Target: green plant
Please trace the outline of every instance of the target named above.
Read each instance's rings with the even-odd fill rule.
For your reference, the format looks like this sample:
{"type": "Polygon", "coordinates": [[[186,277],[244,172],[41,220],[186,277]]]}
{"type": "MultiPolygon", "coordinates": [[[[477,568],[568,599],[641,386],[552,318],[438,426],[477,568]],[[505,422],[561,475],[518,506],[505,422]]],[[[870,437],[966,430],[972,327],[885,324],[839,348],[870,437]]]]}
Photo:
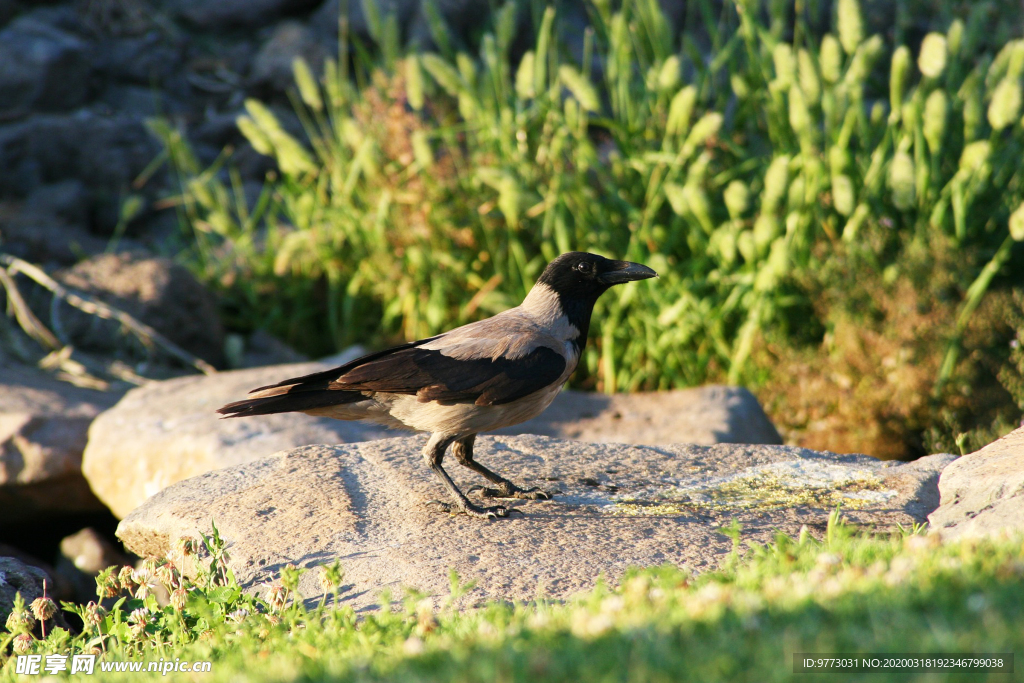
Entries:
{"type": "MultiPolygon", "coordinates": [[[[537,16],[536,43],[516,64],[511,56],[514,4],[503,5],[475,54],[454,51],[435,20],[439,53],[405,53],[391,43],[375,63],[359,48],[353,75],[347,57],[327,62],[318,81],[309,65],[297,62],[295,106],[305,133],[292,136],[268,106],[250,100],[238,126],[252,146],[278,164],[258,199],[248,202],[226,156],[210,169],[200,169],[177,131],[157,125],[182,180],[181,213],[194,239],[185,258],[225,295],[231,325],[242,330],[263,326],[310,353],[323,353],[357,341],[376,345],[432,334],[517,304],[547,260],[569,249],[590,250],[648,263],[663,275],[658,281],[620,291],[598,303],[595,332],[572,383],[609,392],[663,389],[723,380],[769,386],[780,370],[763,351],[766,344],[820,353],[840,312],[821,306],[815,294],[851,288],[844,279],[881,277],[888,288],[908,282],[922,302],[931,292],[903,263],[943,244],[937,263],[953,263],[926,349],[931,376],[913,386],[927,404],[899,425],[875,424],[878,437],[902,439],[891,450],[900,457],[920,451],[923,431],[943,428],[948,401],[978,372],[962,341],[991,289],[1020,285],[1012,273],[1024,268],[1024,187],[1018,161],[1024,149],[1021,103],[1024,40],[1011,40],[991,53],[993,4],[973,3],[942,32],[929,32],[917,53],[867,33],[858,1],[840,3],[835,33],[815,34],[805,20],[818,14],[815,3],[798,3],[794,24],[778,2],[761,11],[757,2],[698,3],[703,33],[671,34],[655,0],[628,0],[619,7],[594,2],[581,63],[568,59],[555,40],[557,16],[550,6],[537,16]],[[844,272],[835,262],[862,264],[844,272]]],[[[898,316],[878,338],[906,338],[898,316]]],[[[874,324],[866,311],[843,314],[852,326],[874,324]]],[[[885,391],[870,411],[885,414],[885,391]]]]}
{"type": "MultiPolygon", "coordinates": [[[[436,610],[434,599],[410,589],[398,605],[382,597],[382,610],[355,615],[349,607],[308,609],[300,598],[280,603],[274,592],[290,580],[284,574],[266,590],[267,600],[242,590],[233,577],[214,579],[207,562],[216,552],[216,532],[208,539],[197,567],[208,567],[194,582],[157,567],[155,576],[172,580],[171,604],[160,609],[152,595],[136,597],[150,579],[141,568],[126,584],[108,571],[99,581],[99,599],[126,592],[102,614],[93,606],[82,611],[88,627],[77,636],[57,627],[39,640],[18,617],[0,634],[0,680],[17,680],[12,645],[22,654],[97,654],[94,678],[119,663],[211,661],[207,680],[477,680],[793,680],[792,652],[933,652],[1017,652],[1024,644],[1019,622],[1024,584],[1024,547],[1019,536],[944,542],[917,527],[875,536],[850,527],[837,512],[830,516],[825,540],[805,529],[794,539],[780,533],[773,543],[738,552],[718,570],[698,574],[671,566],[629,570],[614,587],[603,583],[562,603],[540,599],[530,603],[493,602],[460,612],[450,604],[464,588],[453,573],[449,606],[436,610]]],[[[906,671],[872,672],[870,680],[906,680],[906,671]]],[[[160,671],[136,674],[161,679],[160,671]]],[[[194,549],[191,540],[176,547],[194,549]]],[[[29,614],[22,601],[18,614],[29,614]]]]}
{"type": "MultiPolygon", "coordinates": [[[[761,330],[803,326],[806,308],[793,276],[819,267],[822,244],[833,250],[867,249],[871,232],[909,234],[922,241],[945,234],[961,249],[987,255],[979,270],[961,275],[965,290],[956,325],[961,329],[1014,251],[1007,221],[1024,197],[1016,165],[1024,144],[1019,110],[1024,41],[1009,42],[994,58],[976,54],[982,24],[972,16],[928,37],[916,62],[905,46],[894,50],[888,70],[882,38],[862,36],[858,3],[843,3],[837,33],[815,41],[806,29],[785,40],[781,20],[764,26],[751,3],[730,3],[708,24],[713,60],[700,59],[684,33],[681,54],[654,1],[632,0],[617,11],[596,3],[582,66],[565,60],[553,37],[554,9],[541,16],[536,44],[515,67],[510,56],[514,5],[502,7],[477,54],[411,54],[363,72],[357,90],[338,61],[328,61],[320,84],[301,61],[295,69],[306,141],[288,134],[270,109],[252,100],[238,125],[257,151],[272,156],[280,169],[251,211],[217,166],[201,172],[174,131],[160,128],[183,179],[185,215],[196,237],[195,265],[207,279],[224,284],[238,310],[294,340],[317,352],[365,338],[379,328],[386,336],[419,337],[511,305],[522,296],[547,259],[566,249],[590,249],[648,262],[664,275],[654,286],[625,289],[603,305],[601,335],[587,352],[584,375],[607,391],[691,385],[722,372],[739,381],[761,330]],[[889,102],[874,99],[873,78],[887,75],[889,102]]],[[[940,388],[954,370],[959,346],[953,339],[937,381],[940,388]]],[[[874,258],[899,258],[883,238],[874,258]]]]}

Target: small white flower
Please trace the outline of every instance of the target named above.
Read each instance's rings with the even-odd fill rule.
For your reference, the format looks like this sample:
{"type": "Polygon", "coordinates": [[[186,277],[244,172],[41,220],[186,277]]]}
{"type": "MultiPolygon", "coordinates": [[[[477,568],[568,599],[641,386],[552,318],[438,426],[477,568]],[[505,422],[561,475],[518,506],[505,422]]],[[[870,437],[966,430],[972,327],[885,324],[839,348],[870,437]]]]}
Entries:
{"type": "Polygon", "coordinates": [[[241,623],[249,614],[249,610],[244,608],[240,608],[232,612],[227,615],[227,619],[228,619],[236,623],[241,623]]]}
{"type": "Polygon", "coordinates": [[[136,624],[143,627],[149,622],[150,611],[145,608],[137,608],[130,613],[127,619],[129,623],[136,624]]]}
{"type": "Polygon", "coordinates": [[[131,574],[132,579],[138,586],[135,592],[135,597],[139,599],[143,599],[154,591],[157,585],[157,580],[153,570],[145,566],[134,570],[131,574]]]}
{"type": "Polygon", "coordinates": [[[417,636],[413,635],[408,638],[404,643],[403,648],[406,654],[414,656],[424,653],[425,645],[423,640],[417,636]]]}

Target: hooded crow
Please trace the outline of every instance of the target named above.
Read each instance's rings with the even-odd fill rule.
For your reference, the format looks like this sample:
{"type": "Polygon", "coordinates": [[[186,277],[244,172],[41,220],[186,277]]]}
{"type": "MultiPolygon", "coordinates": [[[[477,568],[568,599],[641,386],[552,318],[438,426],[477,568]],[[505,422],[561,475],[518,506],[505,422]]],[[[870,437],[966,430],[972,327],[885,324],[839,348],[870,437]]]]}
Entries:
{"type": "Polygon", "coordinates": [[[548,265],[521,305],[493,316],[427,339],[411,342],[359,358],[340,367],[253,390],[249,398],[223,406],[217,412],[231,418],[293,411],[345,420],[363,420],[431,434],[422,454],[456,503],[437,503],[443,510],[487,518],[508,516],[507,507],[477,507],[459,490],[441,465],[448,446],[459,463],[485,477],[494,487],[479,489],[485,497],[532,499],[548,499],[551,495],[536,488],[523,489],[473,459],[473,446],[476,434],[528,421],[546,409],[577,366],[587,339],[593,308],[598,298],[613,285],[655,277],[655,271],[637,263],[611,260],[591,253],[573,252],[560,255],[548,265]]]}

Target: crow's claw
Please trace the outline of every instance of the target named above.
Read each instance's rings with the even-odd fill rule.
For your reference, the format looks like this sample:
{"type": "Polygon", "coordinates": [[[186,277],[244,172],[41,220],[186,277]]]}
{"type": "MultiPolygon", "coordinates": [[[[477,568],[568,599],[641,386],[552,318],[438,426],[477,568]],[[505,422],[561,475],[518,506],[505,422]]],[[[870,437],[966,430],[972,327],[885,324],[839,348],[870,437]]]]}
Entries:
{"type": "Polygon", "coordinates": [[[464,507],[455,503],[434,500],[427,503],[431,505],[442,512],[453,514],[465,514],[469,516],[485,519],[507,518],[512,510],[503,506],[485,507],[481,507],[471,504],[469,504],[464,507]]]}
{"type": "Polygon", "coordinates": [[[469,491],[471,493],[478,493],[481,497],[490,498],[507,498],[529,500],[548,500],[552,497],[551,493],[541,490],[536,487],[528,489],[524,489],[512,484],[508,486],[500,485],[494,488],[477,485],[472,487],[469,491]]]}

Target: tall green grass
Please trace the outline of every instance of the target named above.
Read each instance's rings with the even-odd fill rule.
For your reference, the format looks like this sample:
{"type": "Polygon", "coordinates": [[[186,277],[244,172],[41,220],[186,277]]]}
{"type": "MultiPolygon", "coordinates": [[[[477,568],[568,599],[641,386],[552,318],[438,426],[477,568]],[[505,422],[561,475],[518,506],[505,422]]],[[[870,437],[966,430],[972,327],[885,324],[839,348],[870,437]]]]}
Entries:
{"type": "Polygon", "coordinates": [[[1013,246],[1024,237],[1021,100],[1024,40],[1010,41],[995,54],[984,53],[987,3],[975,3],[965,18],[926,36],[918,52],[866,34],[858,0],[839,0],[835,31],[816,38],[804,19],[818,9],[799,2],[794,26],[783,3],[699,3],[708,51],[691,32],[673,36],[656,0],[594,1],[581,62],[571,61],[557,43],[556,14],[550,6],[536,16],[536,44],[517,61],[512,57],[516,6],[504,4],[475,54],[452,49],[440,19],[433,17],[437,53],[403,53],[390,18],[370,13],[383,58],[349,69],[348,41],[317,79],[310,64],[296,63],[296,106],[305,134],[291,135],[269,107],[250,99],[238,126],[254,148],[278,164],[257,201],[247,203],[228,159],[203,170],[177,131],[158,125],[182,178],[183,215],[194,234],[193,264],[207,280],[221,284],[242,327],[264,325],[311,353],[351,344],[419,337],[517,305],[547,261],[564,250],[588,250],[646,263],[662,273],[661,280],[616,289],[602,299],[578,381],[610,392],[692,385],[712,377],[751,378],[750,356],[768,329],[781,337],[822,334],[801,278],[841,251],[860,251],[898,277],[901,243],[944,240],[971,257],[960,274],[959,313],[936,386],[947,380],[957,364],[959,336],[996,278],[1021,251],[1013,246]]]}

